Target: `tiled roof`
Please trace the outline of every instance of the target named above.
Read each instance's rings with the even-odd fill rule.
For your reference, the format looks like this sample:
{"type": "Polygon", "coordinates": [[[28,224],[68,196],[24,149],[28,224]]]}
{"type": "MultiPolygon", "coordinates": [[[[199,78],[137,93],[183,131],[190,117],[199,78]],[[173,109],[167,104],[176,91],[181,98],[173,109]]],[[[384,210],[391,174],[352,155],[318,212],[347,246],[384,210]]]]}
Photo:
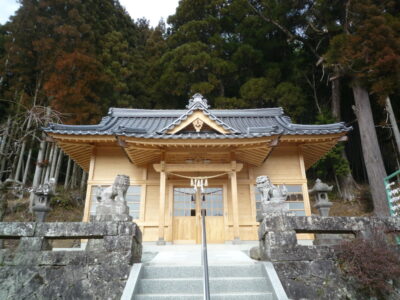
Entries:
{"type": "Polygon", "coordinates": [[[277,135],[315,135],[332,134],[346,132],[352,129],[351,127],[346,127],[344,123],[339,123],[319,125],[302,125],[292,123],[289,117],[285,115],[282,108],[238,109],[227,110],[209,109],[207,102],[201,95],[197,94],[190,100],[187,110],[164,110],[132,109],[110,108],[108,116],[104,117],[98,125],[71,125],[51,124],[43,130],[48,133],[53,133],[71,135],[116,135],[132,137],[145,138],[182,139],[215,139],[238,138],[250,138],[277,135]],[[167,134],[168,131],[178,125],[196,111],[201,111],[212,120],[227,130],[230,134],[224,134],[213,132],[188,132],[173,134],[167,134]]]}

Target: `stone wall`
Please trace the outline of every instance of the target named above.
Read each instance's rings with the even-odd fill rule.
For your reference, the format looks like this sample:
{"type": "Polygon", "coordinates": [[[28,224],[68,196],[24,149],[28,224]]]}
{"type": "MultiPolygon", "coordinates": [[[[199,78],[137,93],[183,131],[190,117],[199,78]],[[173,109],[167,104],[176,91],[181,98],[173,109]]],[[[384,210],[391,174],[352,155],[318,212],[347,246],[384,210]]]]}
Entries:
{"type": "Polygon", "coordinates": [[[379,230],[386,232],[400,232],[400,218],[391,217],[383,218],[355,217],[322,217],[316,216],[304,217],[278,214],[264,217],[259,229],[260,249],[261,259],[271,261],[275,268],[286,292],[291,299],[358,299],[355,291],[343,277],[337,264],[335,251],[335,247],[320,245],[306,246],[297,244],[296,233],[334,234],[351,233],[356,236],[367,237],[379,230]]]}
{"type": "Polygon", "coordinates": [[[0,299],[119,299],[125,286],[132,264],[140,261],[142,248],[141,243],[141,233],[136,224],[129,222],[58,223],[12,223],[0,222],[0,239],[19,238],[19,243],[16,250],[0,249],[0,299]],[[85,251],[51,251],[49,239],[88,239],[88,244],[85,251]]]}

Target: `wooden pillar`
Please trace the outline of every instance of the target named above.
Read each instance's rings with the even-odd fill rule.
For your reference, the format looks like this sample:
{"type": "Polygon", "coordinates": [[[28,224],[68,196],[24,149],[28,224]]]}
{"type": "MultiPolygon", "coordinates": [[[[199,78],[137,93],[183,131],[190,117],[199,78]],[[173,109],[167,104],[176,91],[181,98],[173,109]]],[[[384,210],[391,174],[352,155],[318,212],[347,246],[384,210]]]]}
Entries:
{"type": "Polygon", "coordinates": [[[172,241],[173,239],[173,228],[172,224],[173,220],[173,192],[174,194],[173,184],[167,184],[168,204],[168,215],[166,223],[167,224],[167,228],[166,241],[172,241]]]}
{"type": "Polygon", "coordinates": [[[159,214],[159,237],[157,243],[157,245],[165,245],[165,237],[164,239],[165,233],[165,212],[166,190],[166,181],[165,162],[161,161],[160,182],[160,193],[159,214]]]}
{"type": "Polygon", "coordinates": [[[236,243],[240,241],[239,224],[239,216],[238,201],[237,182],[236,165],[236,161],[231,161],[232,171],[230,172],[231,190],[231,194],[233,213],[233,237],[234,235],[233,243],[236,243]]]}
{"type": "MultiPolygon", "coordinates": [[[[257,210],[256,212],[255,190],[254,192],[255,185],[254,172],[252,168],[249,168],[248,171],[248,176],[250,184],[249,185],[249,193],[251,204],[251,209],[252,219],[253,223],[256,219],[257,210]]],[[[258,225],[254,225],[252,226],[256,226],[258,225]]]]}
{"type": "MultiPolygon", "coordinates": [[[[140,209],[140,213],[139,220],[142,222],[146,221],[145,220],[146,201],[147,199],[146,194],[147,196],[147,183],[146,185],[147,179],[147,166],[143,168],[142,179],[144,183],[141,186],[141,190],[140,209]]],[[[144,227],[142,225],[141,229],[143,233],[144,231],[144,227]]]]}
{"type": "MultiPolygon", "coordinates": [[[[94,147],[92,147],[90,163],[88,177],[86,193],[85,201],[84,210],[83,222],[89,222],[90,220],[90,208],[92,204],[91,202],[92,194],[91,195],[92,189],[92,182],[94,178],[94,172],[96,160],[96,151],[94,147]]],[[[71,161],[69,157],[68,163],[70,164],[71,161]]]]}
{"type": "Polygon", "coordinates": [[[307,216],[311,216],[311,209],[308,190],[307,184],[307,180],[305,167],[304,160],[303,151],[301,146],[298,147],[299,160],[301,173],[303,181],[302,185],[304,208],[305,206],[305,212],[307,216]]]}
{"type": "MultiPolygon", "coordinates": [[[[311,208],[308,190],[306,172],[303,153],[303,150],[301,146],[298,147],[299,159],[300,167],[303,181],[302,186],[303,200],[305,211],[306,216],[311,216],[311,208]]],[[[298,234],[298,239],[307,239],[312,240],[315,238],[314,234],[298,234]]]]}

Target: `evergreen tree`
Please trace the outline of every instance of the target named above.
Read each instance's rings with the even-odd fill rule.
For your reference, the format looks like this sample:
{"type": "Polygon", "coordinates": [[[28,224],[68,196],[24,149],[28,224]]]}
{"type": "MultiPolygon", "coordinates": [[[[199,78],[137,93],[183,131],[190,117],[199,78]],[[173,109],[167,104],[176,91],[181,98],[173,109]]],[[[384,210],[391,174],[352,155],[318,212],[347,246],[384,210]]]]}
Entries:
{"type": "Polygon", "coordinates": [[[253,14],[246,0],[225,1],[205,0],[203,1],[181,1],[176,13],[168,19],[171,25],[168,41],[169,48],[160,61],[158,67],[160,79],[158,90],[160,94],[175,96],[171,106],[183,106],[188,96],[195,92],[201,92],[209,99],[215,107],[254,107],[277,106],[282,105],[288,113],[299,119],[303,118],[302,112],[306,103],[302,88],[304,79],[296,53],[296,49],[292,44],[289,48],[286,39],[282,39],[283,34],[253,14]]]}
{"type": "Polygon", "coordinates": [[[347,25],[343,33],[334,37],[331,41],[329,50],[326,55],[328,62],[339,65],[340,71],[352,77],[352,86],[362,144],[362,149],[374,204],[374,212],[378,215],[389,215],[388,206],[385,196],[385,188],[383,182],[386,172],[374,125],[374,121],[371,108],[369,90],[380,98],[384,98],[399,89],[400,59],[400,25],[398,4],[393,1],[358,0],[353,2],[348,2],[346,6],[347,25]]]}
{"type": "Polygon", "coordinates": [[[142,66],[146,66],[140,47],[146,41],[141,41],[138,27],[116,0],[99,1],[89,0],[84,2],[72,0],[62,1],[52,0],[34,1],[24,0],[16,14],[7,25],[6,54],[2,59],[0,67],[1,74],[5,74],[2,89],[3,97],[12,100],[15,94],[22,90],[32,97],[35,90],[39,88],[40,104],[49,105],[66,114],[65,120],[70,123],[78,123],[97,122],[110,106],[139,106],[138,93],[142,95],[146,88],[137,89],[141,86],[142,75],[146,73],[142,66]]]}

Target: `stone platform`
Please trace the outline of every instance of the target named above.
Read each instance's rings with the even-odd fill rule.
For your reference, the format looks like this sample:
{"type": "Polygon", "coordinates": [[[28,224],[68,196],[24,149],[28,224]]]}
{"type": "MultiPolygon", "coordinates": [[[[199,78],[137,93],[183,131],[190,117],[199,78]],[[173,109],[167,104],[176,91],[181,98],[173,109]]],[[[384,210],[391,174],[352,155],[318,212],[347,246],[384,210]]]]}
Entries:
{"type": "Polygon", "coordinates": [[[132,264],[140,261],[141,253],[141,232],[134,222],[97,222],[92,223],[70,222],[62,223],[0,222],[0,239],[19,239],[17,249],[0,249],[0,299],[119,299],[125,286],[132,264]],[[85,250],[73,248],[68,250],[52,251],[50,241],[55,239],[89,239],[88,245],[85,250]]]}
{"type": "MultiPolygon", "coordinates": [[[[160,246],[149,243],[143,243],[143,262],[153,265],[157,264],[162,265],[171,265],[175,264],[182,265],[201,265],[201,245],[197,244],[183,245],[168,245],[160,246]]],[[[209,266],[210,265],[237,264],[247,264],[255,262],[248,255],[251,248],[258,245],[258,241],[251,241],[236,245],[230,244],[207,244],[209,266]]]]}

